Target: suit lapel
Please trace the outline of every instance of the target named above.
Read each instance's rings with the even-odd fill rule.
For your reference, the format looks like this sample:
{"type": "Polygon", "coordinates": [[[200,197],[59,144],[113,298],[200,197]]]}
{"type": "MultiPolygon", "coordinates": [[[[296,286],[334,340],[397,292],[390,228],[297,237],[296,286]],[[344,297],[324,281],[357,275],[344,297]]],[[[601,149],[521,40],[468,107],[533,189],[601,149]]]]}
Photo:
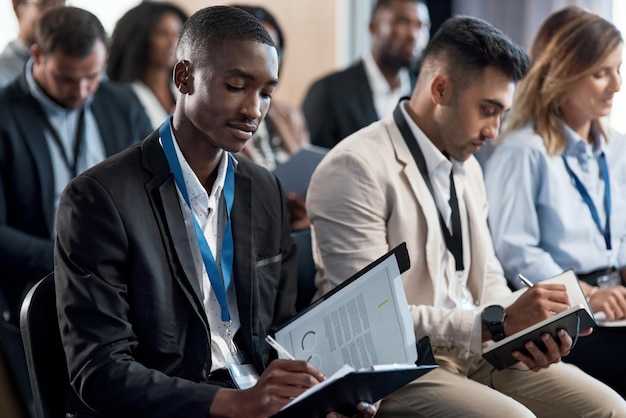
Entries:
{"type": "Polygon", "coordinates": [[[39,103],[29,94],[26,84],[25,76],[22,76],[20,83],[12,85],[14,101],[12,107],[13,116],[17,121],[16,125],[20,130],[26,146],[29,150],[34,161],[41,188],[41,197],[46,224],[49,231],[53,231],[54,215],[54,176],[50,154],[45,136],[44,129],[46,125],[43,112],[39,106],[39,103]],[[38,109],[34,113],[33,109],[38,109]]]}
{"type": "MultiPolygon", "coordinates": [[[[154,132],[141,146],[142,150],[143,166],[154,175],[146,186],[155,213],[163,215],[158,220],[164,236],[171,238],[165,241],[167,255],[173,270],[173,275],[180,283],[183,289],[188,291],[194,306],[204,313],[202,290],[197,275],[185,224],[182,216],[178,194],[173,176],[171,172],[159,141],[158,133],[154,132]],[[176,272],[177,268],[182,268],[182,275],[176,272]]],[[[202,314],[203,319],[207,316],[202,314]]]]}
{"type": "Polygon", "coordinates": [[[255,261],[253,252],[252,215],[252,183],[250,178],[235,169],[235,195],[231,215],[234,244],[233,275],[233,281],[236,287],[237,301],[241,325],[241,332],[246,332],[242,336],[247,343],[251,344],[253,326],[252,309],[255,285],[253,282],[255,261]]]}

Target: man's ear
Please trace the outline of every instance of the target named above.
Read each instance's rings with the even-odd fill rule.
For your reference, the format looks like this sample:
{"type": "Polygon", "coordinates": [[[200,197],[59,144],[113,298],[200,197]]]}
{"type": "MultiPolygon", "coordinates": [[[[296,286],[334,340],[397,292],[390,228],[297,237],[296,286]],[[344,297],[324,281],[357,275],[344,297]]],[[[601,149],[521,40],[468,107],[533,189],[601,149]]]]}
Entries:
{"type": "Polygon", "coordinates": [[[35,66],[39,66],[41,63],[43,59],[43,53],[40,47],[35,42],[30,48],[32,58],[33,57],[35,66]]]}
{"type": "Polygon", "coordinates": [[[368,27],[370,35],[374,35],[377,30],[377,26],[378,26],[377,22],[373,21],[375,20],[373,19],[369,21],[368,27]]]}
{"type": "Polygon", "coordinates": [[[451,94],[452,88],[451,80],[448,75],[439,73],[435,76],[432,81],[430,86],[431,100],[436,104],[441,105],[446,103],[451,94]]]}
{"type": "Polygon", "coordinates": [[[191,94],[192,90],[191,63],[186,60],[180,60],[175,64],[173,72],[173,77],[175,85],[179,92],[183,94],[191,94]]]}

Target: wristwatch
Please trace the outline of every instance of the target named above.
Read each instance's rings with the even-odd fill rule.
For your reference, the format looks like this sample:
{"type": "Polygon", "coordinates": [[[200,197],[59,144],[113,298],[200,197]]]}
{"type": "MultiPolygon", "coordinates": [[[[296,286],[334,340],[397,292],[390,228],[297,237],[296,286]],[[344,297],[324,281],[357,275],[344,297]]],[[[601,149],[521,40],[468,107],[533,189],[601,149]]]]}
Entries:
{"type": "Polygon", "coordinates": [[[504,321],[506,317],[506,311],[503,306],[497,305],[492,305],[487,307],[483,310],[481,315],[482,321],[485,325],[490,333],[492,337],[493,341],[498,341],[502,340],[505,336],[504,329],[504,321]]]}

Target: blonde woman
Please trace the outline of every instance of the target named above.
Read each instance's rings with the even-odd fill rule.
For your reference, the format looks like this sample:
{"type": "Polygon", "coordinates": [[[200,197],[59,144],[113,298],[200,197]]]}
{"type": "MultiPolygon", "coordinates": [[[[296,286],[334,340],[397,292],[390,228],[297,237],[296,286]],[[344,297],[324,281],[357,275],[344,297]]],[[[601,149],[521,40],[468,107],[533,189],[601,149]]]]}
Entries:
{"type": "MultiPolygon", "coordinates": [[[[511,113],[495,150],[486,163],[485,174],[490,209],[489,218],[495,249],[512,287],[522,287],[517,277],[520,272],[532,281],[539,281],[571,268],[578,274],[583,290],[595,312],[603,311],[608,320],[626,319],[626,288],[622,285],[626,272],[626,141],[603,124],[602,119],[610,114],[614,95],[621,87],[622,37],[614,25],[601,17],[577,7],[567,7],[549,16],[538,32],[530,50],[532,63],[529,72],[519,84],[511,113]]],[[[563,358],[612,386],[625,397],[626,393],[626,363],[622,358],[626,347],[625,328],[596,328],[591,336],[579,340],[571,355],[563,358]]]]}

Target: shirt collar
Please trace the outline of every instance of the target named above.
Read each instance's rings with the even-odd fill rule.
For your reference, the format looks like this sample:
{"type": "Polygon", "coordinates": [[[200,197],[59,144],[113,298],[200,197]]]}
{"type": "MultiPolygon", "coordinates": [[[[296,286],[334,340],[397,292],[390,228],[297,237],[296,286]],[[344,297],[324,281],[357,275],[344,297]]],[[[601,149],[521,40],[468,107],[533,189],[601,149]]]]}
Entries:
{"type": "Polygon", "coordinates": [[[417,141],[424,157],[429,175],[439,168],[444,169],[448,172],[454,167],[454,172],[462,176],[464,175],[465,171],[463,163],[452,158],[448,159],[432,142],[413,120],[407,112],[406,107],[408,100],[402,100],[399,105],[402,111],[403,116],[417,141]]]}
{"type": "MultiPolygon", "coordinates": [[[[387,94],[392,91],[387,80],[381,71],[370,52],[363,56],[363,60],[365,71],[369,81],[371,89],[373,94],[387,94]]],[[[411,82],[408,68],[401,68],[399,72],[400,86],[396,90],[411,92],[411,82]]]]}
{"type": "Polygon", "coordinates": [[[591,123],[591,129],[590,133],[594,140],[593,144],[588,144],[585,140],[568,125],[564,123],[564,134],[566,142],[566,153],[577,158],[588,158],[593,156],[597,156],[605,152],[606,146],[606,140],[601,134],[595,123],[591,123]]]}
{"type": "MultiPolygon", "coordinates": [[[[34,78],[32,73],[33,71],[34,60],[31,56],[26,63],[25,76],[29,92],[37,101],[42,107],[44,111],[47,115],[65,114],[81,110],[79,109],[68,109],[52,101],[44,91],[37,83],[34,78]]],[[[93,94],[84,102],[83,107],[88,108],[93,100],[93,94]]]]}
{"type": "Polygon", "coordinates": [[[229,157],[236,168],[236,160],[230,156],[230,152],[224,151],[217,169],[217,176],[209,195],[193,171],[188,163],[179,147],[178,143],[170,125],[170,131],[172,136],[176,154],[180,164],[190,201],[196,199],[202,198],[206,199],[206,204],[209,204],[209,199],[216,202],[222,192],[225,183],[227,168],[227,162],[229,157]]]}

